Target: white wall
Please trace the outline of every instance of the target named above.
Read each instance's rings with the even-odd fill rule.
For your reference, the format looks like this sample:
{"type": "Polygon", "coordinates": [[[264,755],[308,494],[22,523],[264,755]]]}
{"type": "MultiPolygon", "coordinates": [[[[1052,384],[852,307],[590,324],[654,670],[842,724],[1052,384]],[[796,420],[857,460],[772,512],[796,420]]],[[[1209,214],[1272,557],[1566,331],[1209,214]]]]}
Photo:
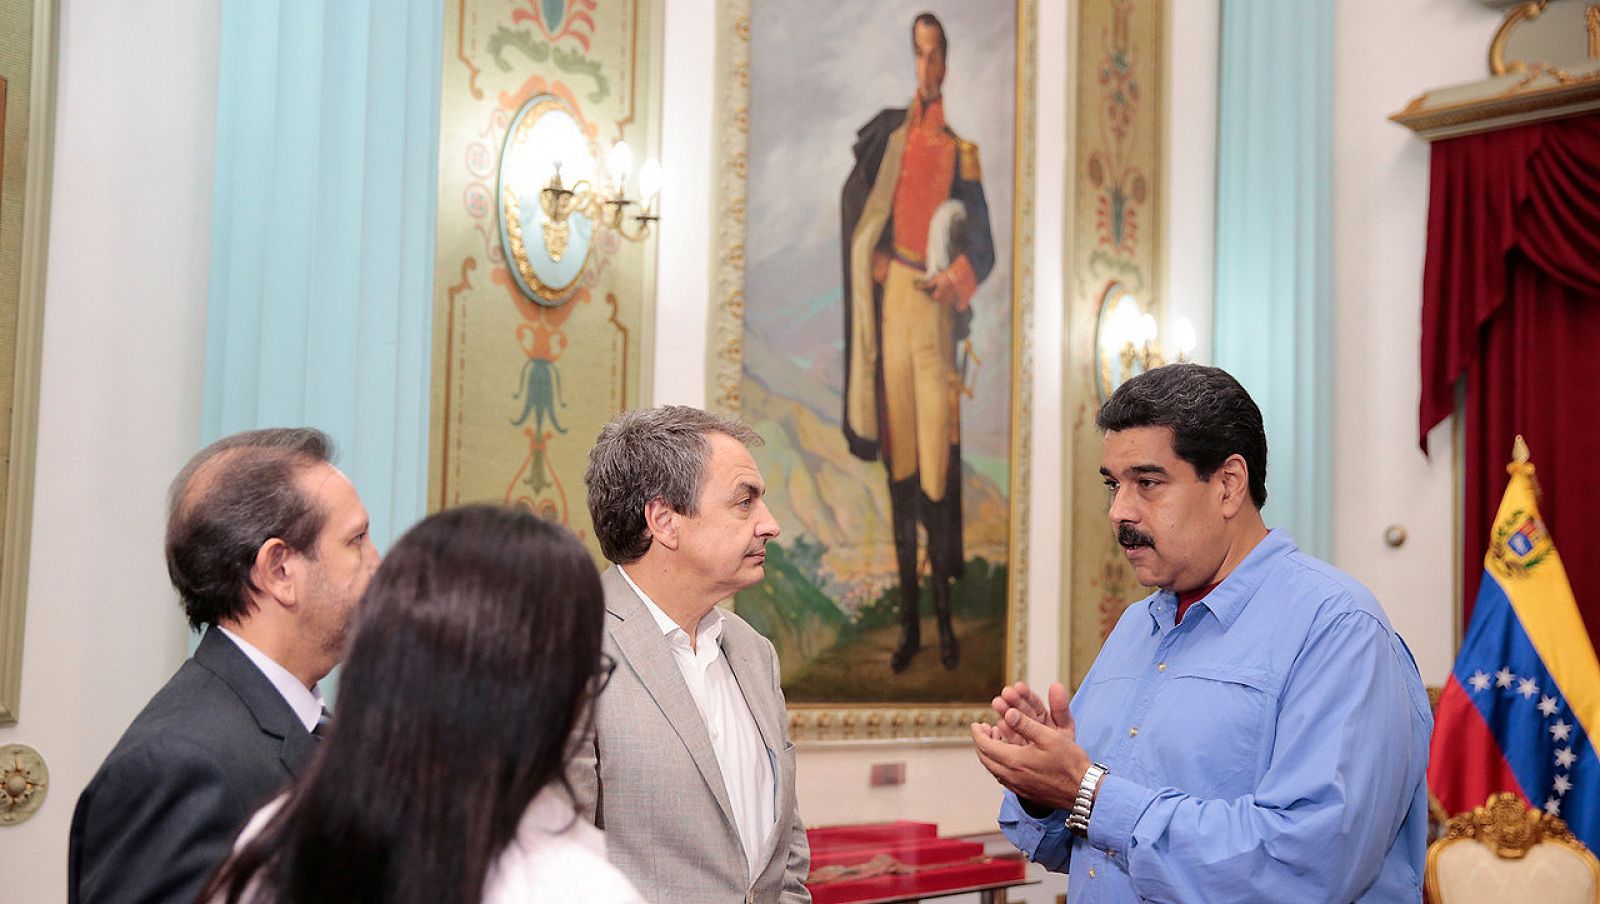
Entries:
{"type": "Polygon", "coordinates": [[[19,722],[0,731],[0,743],[26,743],[41,752],[51,773],[45,804],[27,824],[0,829],[0,897],[21,903],[65,900],[67,831],[77,795],[128,722],[186,655],[184,625],[165,573],[162,549],[165,484],[192,452],[198,438],[208,252],[219,6],[206,0],[62,0],[55,147],[31,556],[19,722]]]}
{"type": "Polygon", "coordinates": [[[1430,436],[1430,457],[1424,458],[1417,445],[1421,284],[1425,243],[1429,169],[1429,146],[1386,118],[1426,89],[1487,77],[1485,51],[1502,13],[1465,0],[1340,0],[1335,7],[1334,177],[1335,409],[1333,496],[1335,562],[1371,587],[1413,650],[1426,684],[1441,685],[1454,661],[1457,602],[1451,426],[1443,425],[1430,436]],[[1396,550],[1385,545],[1381,535],[1389,524],[1403,524],[1410,538],[1396,550]]]}

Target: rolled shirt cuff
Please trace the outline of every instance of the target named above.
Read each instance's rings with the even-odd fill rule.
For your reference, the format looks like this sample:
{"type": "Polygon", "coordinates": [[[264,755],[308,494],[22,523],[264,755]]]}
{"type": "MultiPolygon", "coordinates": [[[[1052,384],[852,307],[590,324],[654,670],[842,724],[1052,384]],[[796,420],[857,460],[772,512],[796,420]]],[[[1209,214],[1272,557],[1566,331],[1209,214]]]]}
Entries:
{"type": "Polygon", "coordinates": [[[1113,772],[1108,772],[1099,783],[1091,816],[1088,823],[1088,841],[1094,847],[1125,860],[1137,822],[1157,796],[1157,792],[1113,772]]]}

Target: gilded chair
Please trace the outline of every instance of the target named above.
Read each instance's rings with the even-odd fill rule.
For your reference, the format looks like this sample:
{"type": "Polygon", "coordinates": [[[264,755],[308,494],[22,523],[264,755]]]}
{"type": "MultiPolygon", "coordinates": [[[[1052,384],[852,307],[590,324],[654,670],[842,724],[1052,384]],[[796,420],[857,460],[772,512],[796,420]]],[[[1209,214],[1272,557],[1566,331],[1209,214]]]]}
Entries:
{"type": "Polygon", "coordinates": [[[1600,904],[1600,862],[1568,829],[1564,821],[1539,810],[1532,810],[1515,794],[1499,793],[1491,795],[1484,806],[1448,819],[1443,836],[1429,846],[1425,872],[1425,889],[1428,902],[1439,904],[1600,904]]]}

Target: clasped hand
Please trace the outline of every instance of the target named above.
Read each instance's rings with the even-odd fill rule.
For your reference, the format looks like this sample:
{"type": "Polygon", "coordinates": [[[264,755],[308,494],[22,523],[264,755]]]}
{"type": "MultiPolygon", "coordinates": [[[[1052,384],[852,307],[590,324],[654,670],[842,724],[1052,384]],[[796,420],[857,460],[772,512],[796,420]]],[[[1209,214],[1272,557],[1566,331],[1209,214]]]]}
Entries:
{"type": "Polygon", "coordinates": [[[971,730],[979,761],[1005,787],[1026,801],[1059,809],[1070,809],[1091,759],[1075,739],[1075,727],[1066,690],[1060,682],[1052,683],[1047,692],[1048,706],[1022,681],[1003,689],[991,702],[999,718],[997,724],[972,723],[971,730]]]}
{"type": "MultiPolygon", "coordinates": [[[[964,308],[956,280],[951,268],[944,270],[928,280],[919,280],[919,288],[926,292],[936,302],[957,309],[964,308]]],[[[874,254],[873,265],[873,280],[881,286],[886,282],[892,257],[883,251],[879,251],[874,254]]]]}

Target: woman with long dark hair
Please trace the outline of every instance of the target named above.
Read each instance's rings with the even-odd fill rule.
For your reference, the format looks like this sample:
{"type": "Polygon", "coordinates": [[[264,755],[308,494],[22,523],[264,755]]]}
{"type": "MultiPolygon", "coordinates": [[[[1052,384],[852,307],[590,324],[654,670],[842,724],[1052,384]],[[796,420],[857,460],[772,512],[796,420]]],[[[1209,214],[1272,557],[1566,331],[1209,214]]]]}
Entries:
{"type": "Polygon", "coordinates": [[[563,774],[576,730],[615,664],[601,654],[603,598],[595,566],[583,547],[567,530],[516,510],[478,505],[433,514],[404,535],[385,559],[362,599],[356,633],[340,680],[339,711],[310,768],[289,791],[254,817],[233,857],[213,878],[202,900],[229,902],[380,902],[428,904],[561,900],[640,902],[627,880],[606,862],[601,833],[575,815],[563,774]]]}

